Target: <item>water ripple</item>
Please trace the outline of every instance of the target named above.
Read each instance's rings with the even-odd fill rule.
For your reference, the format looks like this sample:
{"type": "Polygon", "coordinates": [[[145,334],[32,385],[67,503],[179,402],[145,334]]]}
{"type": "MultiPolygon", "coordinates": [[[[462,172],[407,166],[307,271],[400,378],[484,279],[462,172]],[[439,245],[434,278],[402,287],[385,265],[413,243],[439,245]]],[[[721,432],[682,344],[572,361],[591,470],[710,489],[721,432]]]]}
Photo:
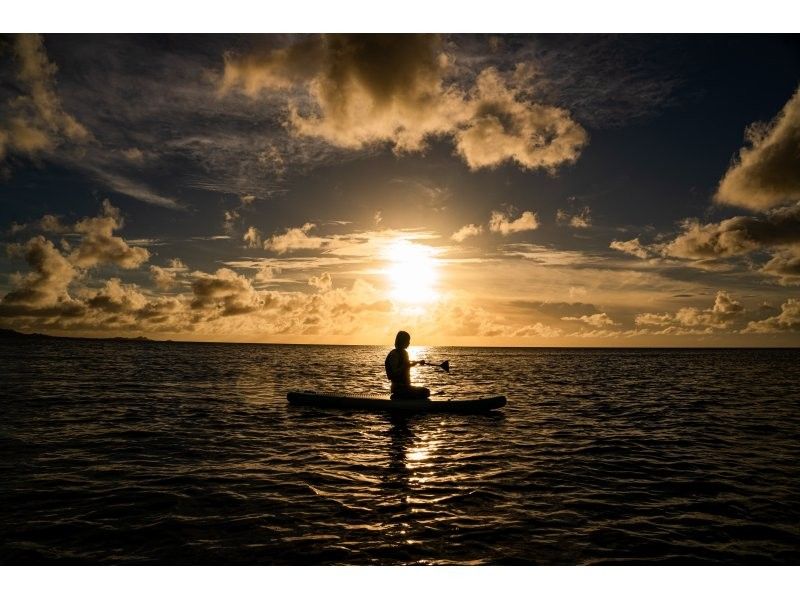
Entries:
{"type": "Polygon", "coordinates": [[[0,563],[118,563],[429,564],[800,563],[800,359],[797,350],[616,351],[420,348],[419,358],[452,361],[451,375],[421,368],[415,380],[454,397],[506,393],[510,402],[502,412],[476,416],[433,414],[407,417],[289,407],[284,399],[287,389],[313,387],[322,391],[387,392],[381,369],[384,348],[28,340],[1,343],[3,408],[0,413],[0,563]]]}

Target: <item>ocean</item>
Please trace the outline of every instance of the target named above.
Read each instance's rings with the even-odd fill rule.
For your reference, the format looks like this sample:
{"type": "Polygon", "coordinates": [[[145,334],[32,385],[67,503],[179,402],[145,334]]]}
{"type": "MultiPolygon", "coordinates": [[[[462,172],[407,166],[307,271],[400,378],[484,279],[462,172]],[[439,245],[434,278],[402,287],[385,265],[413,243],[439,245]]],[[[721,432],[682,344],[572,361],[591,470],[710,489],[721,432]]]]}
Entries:
{"type": "Polygon", "coordinates": [[[24,338],[0,340],[0,564],[430,564],[561,565],[584,564],[800,564],[800,350],[598,350],[417,347],[416,356],[434,362],[450,359],[450,375],[434,368],[416,368],[414,381],[450,397],[503,394],[510,400],[504,409],[487,415],[434,414],[407,416],[291,407],[285,399],[288,389],[386,393],[383,359],[390,347],[131,342],[24,338]]]}

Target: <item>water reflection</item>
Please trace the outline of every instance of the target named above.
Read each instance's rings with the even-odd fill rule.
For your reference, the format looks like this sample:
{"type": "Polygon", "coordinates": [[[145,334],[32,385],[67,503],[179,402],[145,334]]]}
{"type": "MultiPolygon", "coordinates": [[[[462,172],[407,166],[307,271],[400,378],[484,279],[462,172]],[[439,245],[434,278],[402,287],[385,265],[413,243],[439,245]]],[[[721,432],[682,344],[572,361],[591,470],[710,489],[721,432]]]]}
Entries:
{"type": "Polygon", "coordinates": [[[382,477],[382,485],[384,489],[388,490],[394,495],[399,495],[399,503],[405,507],[408,503],[410,488],[410,472],[407,466],[407,458],[409,447],[413,445],[414,434],[409,427],[409,416],[401,414],[393,414],[389,415],[390,422],[389,435],[390,439],[389,448],[389,458],[388,465],[382,477]]]}

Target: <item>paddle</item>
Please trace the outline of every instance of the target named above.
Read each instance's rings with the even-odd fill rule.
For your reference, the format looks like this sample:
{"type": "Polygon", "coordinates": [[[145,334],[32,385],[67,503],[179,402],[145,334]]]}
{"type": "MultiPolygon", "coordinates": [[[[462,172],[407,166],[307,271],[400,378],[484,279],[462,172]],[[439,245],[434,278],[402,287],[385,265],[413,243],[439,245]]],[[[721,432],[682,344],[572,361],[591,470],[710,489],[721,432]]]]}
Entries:
{"type": "Polygon", "coordinates": [[[439,364],[429,363],[420,364],[423,365],[442,368],[445,372],[449,373],[449,360],[446,360],[439,364]]]}

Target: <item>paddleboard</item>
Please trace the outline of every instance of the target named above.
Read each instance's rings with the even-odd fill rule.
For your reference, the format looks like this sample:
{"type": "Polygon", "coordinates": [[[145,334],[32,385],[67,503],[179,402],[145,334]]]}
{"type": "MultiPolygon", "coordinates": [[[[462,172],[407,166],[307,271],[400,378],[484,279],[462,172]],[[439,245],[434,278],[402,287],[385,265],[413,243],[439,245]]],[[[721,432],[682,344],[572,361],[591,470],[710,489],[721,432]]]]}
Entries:
{"type": "Polygon", "coordinates": [[[313,391],[290,391],[287,395],[288,402],[293,405],[329,408],[388,412],[421,412],[480,413],[503,407],[507,402],[506,397],[502,395],[469,399],[450,399],[434,398],[423,400],[394,400],[384,396],[354,395],[343,395],[331,393],[320,393],[313,391]]]}

